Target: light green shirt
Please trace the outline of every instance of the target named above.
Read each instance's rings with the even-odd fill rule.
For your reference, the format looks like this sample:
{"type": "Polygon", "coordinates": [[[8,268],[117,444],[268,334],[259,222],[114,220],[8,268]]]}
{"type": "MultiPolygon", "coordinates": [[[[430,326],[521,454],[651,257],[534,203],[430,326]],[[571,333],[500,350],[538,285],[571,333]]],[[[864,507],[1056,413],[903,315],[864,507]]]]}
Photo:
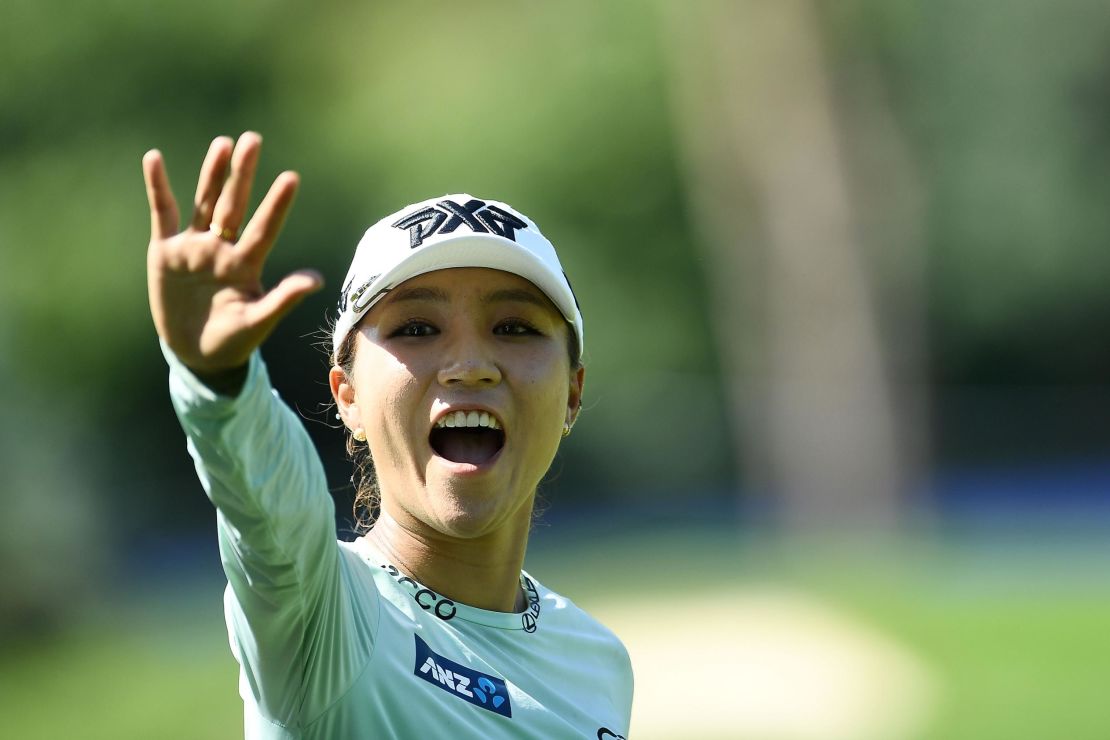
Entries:
{"type": "Polygon", "coordinates": [[[628,735],[633,683],[628,654],[618,638],[571,602],[521,573],[530,604],[524,613],[491,612],[455,603],[405,576],[363,539],[350,543],[335,540],[334,508],[320,460],[298,417],[273,392],[258,352],[251,358],[247,381],[236,398],[219,396],[202,384],[164,347],[170,367],[170,393],[204,489],[216,507],[219,546],[226,577],[225,610],[232,650],[239,664],[246,738],[591,738],[618,738],[628,735]]]}

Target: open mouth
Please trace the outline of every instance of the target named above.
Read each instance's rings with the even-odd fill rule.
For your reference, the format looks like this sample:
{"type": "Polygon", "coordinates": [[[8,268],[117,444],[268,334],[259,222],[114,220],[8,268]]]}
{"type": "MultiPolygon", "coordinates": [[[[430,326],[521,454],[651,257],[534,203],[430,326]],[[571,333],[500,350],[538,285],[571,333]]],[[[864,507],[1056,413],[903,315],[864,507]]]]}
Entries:
{"type": "Polygon", "coordinates": [[[472,410],[447,412],[437,421],[429,436],[430,445],[437,455],[451,462],[480,465],[492,459],[504,447],[505,435],[500,422],[493,415],[483,411],[472,410]]]}

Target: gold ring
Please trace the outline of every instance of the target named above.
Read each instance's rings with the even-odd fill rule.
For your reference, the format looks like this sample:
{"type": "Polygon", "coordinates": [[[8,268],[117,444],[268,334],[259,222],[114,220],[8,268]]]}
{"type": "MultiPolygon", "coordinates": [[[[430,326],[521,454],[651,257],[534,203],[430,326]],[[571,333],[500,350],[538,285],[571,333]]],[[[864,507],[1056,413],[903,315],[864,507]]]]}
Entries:
{"type": "Polygon", "coordinates": [[[222,240],[234,242],[237,238],[237,234],[235,230],[224,227],[220,227],[213,223],[210,227],[211,231],[219,235],[222,240]]]}

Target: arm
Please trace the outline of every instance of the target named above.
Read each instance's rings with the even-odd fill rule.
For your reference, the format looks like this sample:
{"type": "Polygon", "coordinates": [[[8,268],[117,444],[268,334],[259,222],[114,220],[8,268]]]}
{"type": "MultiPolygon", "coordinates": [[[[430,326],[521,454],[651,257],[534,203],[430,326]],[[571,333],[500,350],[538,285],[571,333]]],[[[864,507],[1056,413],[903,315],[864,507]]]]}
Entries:
{"type": "Polygon", "coordinates": [[[216,507],[219,548],[228,583],[225,607],[233,651],[242,668],[242,695],[269,719],[289,726],[335,698],[326,694],[355,675],[360,665],[356,644],[344,639],[351,617],[335,540],[334,511],[319,458],[299,419],[272,391],[259,353],[252,355],[239,391],[234,397],[216,394],[163,346],[170,369],[171,400],[188,438],[188,446],[204,489],[216,507]],[[335,680],[334,685],[314,678],[313,666],[335,680]]]}
{"type": "Polygon", "coordinates": [[[206,492],[216,506],[221,555],[229,583],[227,613],[233,648],[242,667],[244,698],[257,704],[264,716],[281,723],[293,722],[312,700],[306,687],[316,657],[342,676],[341,642],[333,639],[345,620],[332,506],[320,462],[298,418],[273,394],[257,349],[279,320],[322,281],[310,270],[291,274],[267,292],[261,284],[261,272],[297,190],[297,175],[288,171],[277,178],[237,242],[234,235],[243,221],[261,140],[249,132],[233,147],[229,138],[215,139],[202,166],[192,217],[186,229],[178,231],[178,211],[160,154],[152,150],[142,160],[153,226],[148,254],[148,282],[151,311],[170,369],[171,395],[206,492]]]}

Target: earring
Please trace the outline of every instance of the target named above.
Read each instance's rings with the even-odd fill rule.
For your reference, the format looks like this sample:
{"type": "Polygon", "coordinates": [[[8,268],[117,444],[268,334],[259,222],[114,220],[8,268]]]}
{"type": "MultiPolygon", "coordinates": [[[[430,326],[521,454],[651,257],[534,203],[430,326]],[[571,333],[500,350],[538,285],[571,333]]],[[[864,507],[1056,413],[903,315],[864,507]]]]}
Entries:
{"type": "Polygon", "coordinates": [[[354,439],[359,442],[366,442],[367,437],[363,428],[360,427],[354,430],[353,435],[354,439]]]}
{"type": "Polygon", "coordinates": [[[563,427],[562,436],[565,438],[569,436],[571,432],[572,426],[569,422],[565,422],[563,427]]]}

